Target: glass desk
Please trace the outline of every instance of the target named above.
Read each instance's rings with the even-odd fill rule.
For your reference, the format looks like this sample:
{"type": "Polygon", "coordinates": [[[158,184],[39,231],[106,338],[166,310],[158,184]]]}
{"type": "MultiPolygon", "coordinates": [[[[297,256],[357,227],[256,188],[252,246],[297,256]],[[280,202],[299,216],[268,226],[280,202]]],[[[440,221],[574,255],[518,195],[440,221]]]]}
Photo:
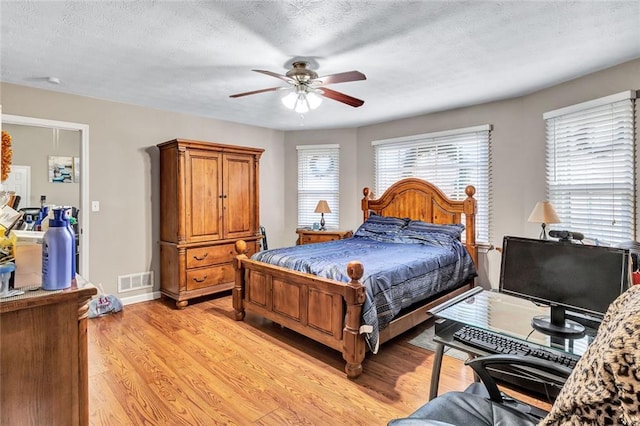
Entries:
{"type": "Polygon", "coordinates": [[[538,306],[528,300],[509,295],[491,291],[485,291],[481,288],[474,288],[456,298],[435,307],[429,311],[436,317],[434,341],[437,345],[432,374],[430,393],[430,400],[437,396],[442,359],[445,347],[451,347],[468,353],[470,357],[488,355],[493,354],[453,339],[453,333],[462,327],[468,325],[519,340],[557,352],[581,356],[585,351],[595,336],[596,330],[586,327],[586,332],[584,336],[578,339],[568,339],[553,337],[534,330],[531,324],[531,320],[534,316],[543,315],[548,315],[550,311],[548,307],[538,306]]]}

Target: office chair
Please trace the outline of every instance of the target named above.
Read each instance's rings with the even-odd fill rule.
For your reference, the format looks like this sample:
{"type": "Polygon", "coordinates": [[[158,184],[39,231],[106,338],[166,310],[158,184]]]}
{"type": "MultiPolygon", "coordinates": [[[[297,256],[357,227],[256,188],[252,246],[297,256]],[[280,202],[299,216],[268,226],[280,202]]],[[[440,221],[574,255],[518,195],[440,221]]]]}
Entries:
{"type": "Polygon", "coordinates": [[[463,392],[449,392],[430,401],[408,417],[389,421],[389,426],[436,425],[523,425],[537,425],[548,412],[524,403],[507,395],[498,389],[496,376],[507,374],[546,388],[549,400],[554,395],[571,373],[571,369],[548,361],[532,357],[499,354],[479,357],[464,362],[473,369],[481,381],[472,384],[463,392]]]}
{"type": "Polygon", "coordinates": [[[264,226],[260,226],[259,229],[260,229],[260,233],[262,237],[261,243],[261,250],[268,250],[268,244],[267,239],[266,230],[264,226]]]}

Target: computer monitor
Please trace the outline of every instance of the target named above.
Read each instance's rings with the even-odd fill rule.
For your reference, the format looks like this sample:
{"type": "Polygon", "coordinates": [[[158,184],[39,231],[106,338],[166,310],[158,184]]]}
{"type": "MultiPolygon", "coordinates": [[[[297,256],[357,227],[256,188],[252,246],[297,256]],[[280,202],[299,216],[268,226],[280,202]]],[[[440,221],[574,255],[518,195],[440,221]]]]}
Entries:
{"type": "Polygon", "coordinates": [[[503,292],[529,299],[534,302],[550,306],[550,316],[535,317],[531,322],[534,328],[549,335],[568,338],[581,336],[584,332],[584,326],[575,321],[565,318],[565,310],[602,318],[608,307],[628,286],[629,278],[629,249],[576,244],[569,242],[533,239],[518,237],[504,236],[499,289],[503,292]]]}

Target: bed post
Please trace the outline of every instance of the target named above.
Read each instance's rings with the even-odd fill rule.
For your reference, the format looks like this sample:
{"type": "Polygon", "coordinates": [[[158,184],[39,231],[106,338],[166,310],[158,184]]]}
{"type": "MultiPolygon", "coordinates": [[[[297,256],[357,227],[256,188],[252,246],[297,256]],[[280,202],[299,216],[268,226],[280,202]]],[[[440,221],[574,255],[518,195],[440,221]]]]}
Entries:
{"type": "Polygon", "coordinates": [[[232,292],[233,307],[235,312],[234,316],[235,320],[240,321],[244,319],[245,313],[243,303],[245,287],[245,271],[241,261],[247,258],[246,254],[247,250],[247,243],[243,240],[238,240],[235,244],[235,250],[237,254],[234,262],[235,276],[235,283],[232,292]]]}
{"type": "Polygon", "coordinates": [[[368,201],[370,198],[372,194],[371,195],[370,190],[367,186],[363,190],[363,192],[364,198],[362,199],[361,206],[363,213],[363,222],[365,222],[369,217],[369,212],[368,201]]]}
{"type": "Polygon", "coordinates": [[[477,203],[474,197],[476,190],[474,186],[468,185],[465,190],[467,197],[464,201],[463,209],[464,211],[466,222],[465,226],[466,232],[466,239],[465,244],[469,253],[473,260],[477,268],[478,264],[478,261],[475,228],[474,224],[475,222],[475,216],[477,208],[477,203]]]}
{"type": "Polygon", "coordinates": [[[364,285],[359,281],[362,277],[365,269],[360,261],[351,261],[347,267],[347,273],[351,280],[347,285],[346,300],[347,308],[345,326],[343,333],[343,357],[346,362],[345,369],[348,378],[354,379],[361,375],[363,370],[362,365],[365,355],[365,343],[364,338],[360,333],[360,328],[362,312],[362,306],[365,300],[366,295],[364,285]]]}

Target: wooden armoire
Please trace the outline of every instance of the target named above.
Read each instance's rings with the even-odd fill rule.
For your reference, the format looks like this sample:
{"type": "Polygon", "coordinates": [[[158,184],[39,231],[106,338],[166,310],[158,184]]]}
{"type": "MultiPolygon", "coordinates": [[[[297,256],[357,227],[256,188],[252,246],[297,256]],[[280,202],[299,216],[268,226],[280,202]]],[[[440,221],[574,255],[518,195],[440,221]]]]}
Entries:
{"type": "Polygon", "coordinates": [[[257,251],[260,238],[259,227],[259,160],[264,150],[260,149],[189,140],[176,139],[157,145],[160,151],[160,254],[161,294],[175,300],[178,309],[186,308],[189,299],[232,289],[234,283],[234,270],[232,262],[235,257],[234,245],[239,238],[248,242],[249,256],[257,251]]]}

